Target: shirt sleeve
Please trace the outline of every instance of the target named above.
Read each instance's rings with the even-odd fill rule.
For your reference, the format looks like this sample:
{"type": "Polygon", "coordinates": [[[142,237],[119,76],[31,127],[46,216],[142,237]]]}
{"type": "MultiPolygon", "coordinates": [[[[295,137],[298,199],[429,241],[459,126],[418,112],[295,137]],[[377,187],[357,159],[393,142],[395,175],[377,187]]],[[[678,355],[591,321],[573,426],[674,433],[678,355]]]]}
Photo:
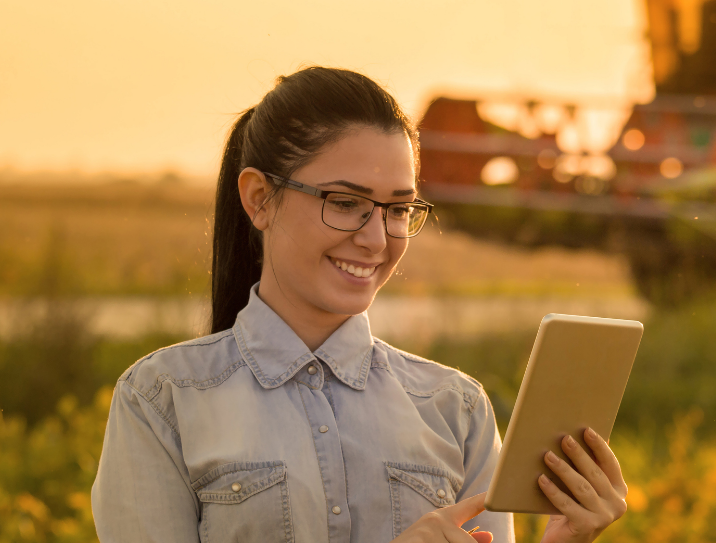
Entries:
{"type": "MultiPolygon", "coordinates": [[[[483,389],[473,409],[470,419],[469,428],[464,450],[464,458],[465,480],[462,488],[457,496],[457,501],[487,491],[495,468],[501,447],[501,441],[492,406],[483,389]]],[[[512,513],[506,513],[485,511],[466,523],[461,528],[468,530],[480,525],[480,531],[491,531],[495,542],[503,543],[514,543],[515,539],[512,513]]]]}
{"type": "Polygon", "coordinates": [[[149,402],[125,381],[119,381],[114,392],[97,475],[92,490],[92,507],[98,538],[103,543],[170,543],[199,543],[198,529],[199,507],[196,497],[190,486],[189,476],[182,458],[180,440],[170,421],[155,404],[149,402]]]}

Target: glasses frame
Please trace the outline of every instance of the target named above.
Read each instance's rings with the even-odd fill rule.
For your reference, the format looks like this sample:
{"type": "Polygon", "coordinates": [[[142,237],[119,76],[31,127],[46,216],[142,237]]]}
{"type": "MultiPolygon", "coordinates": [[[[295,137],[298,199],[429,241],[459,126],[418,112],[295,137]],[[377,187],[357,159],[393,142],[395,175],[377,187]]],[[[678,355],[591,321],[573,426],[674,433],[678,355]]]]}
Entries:
{"type": "Polygon", "coordinates": [[[360,230],[370,219],[376,207],[384,208],[386,213],[382,213],[385,232],[388,236],[399,239],[408,239],[416,236],[421,232],[427,221],[427,215],[419,230],[415,233],[409,236],[395,236],[389,233],[387,227],[387,214],[388,208],[394,205],[409,204],[417,204],[426,208],[428,214],[432,213],[434,205],[418,198],[412,201],[407,201],[386,203],[373,200],[362,195],[340,191],[326,191],[312,187],[296,181],[266,172],[261,172],[266,176],[272,179],[275,185],[301,192],[323,199],[323,203],[321,217],[324,224],[336,230],[350,232],[354,232],[360,230]],[[373,207],[366,221],[359,227],[355,229],[343,229],[335,227],[326,223],[323,217],[326,199],[330,194],[344,194],[350,196],[363,198],[373,203],[373,207]]]}

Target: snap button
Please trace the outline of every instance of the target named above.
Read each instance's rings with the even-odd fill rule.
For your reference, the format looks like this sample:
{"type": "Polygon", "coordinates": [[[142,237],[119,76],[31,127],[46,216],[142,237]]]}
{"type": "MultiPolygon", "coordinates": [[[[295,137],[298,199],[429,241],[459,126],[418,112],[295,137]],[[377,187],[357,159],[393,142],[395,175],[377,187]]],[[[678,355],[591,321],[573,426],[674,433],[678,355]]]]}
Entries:
{"type": "Polygon", "coordinates": [[[337,515],[339,515],[341,512],[341,508],[339,506],[335,506],[332,508],[332,512],[337,515]]]}
{"type": "Polygon", "coordinates": [[[437,493],[437,496],[441,498],[441,499],[446,497],[446,492],[442,489],[438,489],[436,493],[437,493]]]}
{"type": "Polygon", "coordinates": [[[319,432],[324,433],[328,432],[329,428],[327,427],[329,426],[323,425],[319,427],[319,432]]]}
{"type": "Polygon", "coordinates": [[[307,372],[311,375],[313,375],[317,373],[317,369],[316,366],[312,365],[311,365],[307,368],[307,372]]]}
{"type": "Polygon", "coordinates": [[[238,492],[240,491],[242,487],[241,484],[237,483],[233,483],[231,486],[231,488],[234,492],[238,492]]]}

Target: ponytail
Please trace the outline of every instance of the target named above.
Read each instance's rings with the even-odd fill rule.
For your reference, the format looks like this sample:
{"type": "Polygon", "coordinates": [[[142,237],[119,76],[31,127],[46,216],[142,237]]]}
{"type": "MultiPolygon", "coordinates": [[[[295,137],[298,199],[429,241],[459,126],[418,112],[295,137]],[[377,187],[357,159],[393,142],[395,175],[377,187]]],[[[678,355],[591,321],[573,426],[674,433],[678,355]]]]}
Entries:
{"type": "Polygon", "coordinates": [[[237,312],[248,303],[250,287],[260,279],[262,251],[260,233],[253,225],[248,215],[243,211],[238,185],[238,178],[242,168],[242,153],[247,126],[256,108],[251,108],[243,113],[233,127],[227,142],[222,161],[217,187],[213,239],[212,272],[212,317],[211,334],[233,327],[237,312]]]}
{"type": "MultiPolygon", "coordinates": [[[[412,143],[418,172],[417,133],[392,96],[371,79],[352,71],[310,66],[289,76],[279,77],[275,88],[266,95],[258,105],[245,111],[232,128],[224,153],[217,186],[212,261],[212,319],[211,332],[215,333],[232,327],[238,314],[248,303],[251,286],[260,280],[263,255],[262,234],[253,225],[242,205],[238,188],[238,177],[242,170],[249,166],[287,178],[318,154],[325,145],[336,141],[354,126],[372,127],[387,133],[405,133],[412,143]]],[[[276,187],[271,195],[278,195],[282,189],[276,187]]]]}

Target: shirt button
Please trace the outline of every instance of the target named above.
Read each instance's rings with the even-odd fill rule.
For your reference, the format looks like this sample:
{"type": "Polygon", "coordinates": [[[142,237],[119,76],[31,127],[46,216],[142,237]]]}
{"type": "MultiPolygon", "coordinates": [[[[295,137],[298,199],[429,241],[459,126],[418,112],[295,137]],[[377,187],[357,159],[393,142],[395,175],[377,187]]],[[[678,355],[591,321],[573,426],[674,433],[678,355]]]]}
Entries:
{"type": "Polygon", "coordinates": [[[443,489],[439,489],[438,491],[437,489],[437,494],[441,499],[446,497],[446,493],[443,489]]]}
{"type": "Polygon", "coordinates": [[[237,483],[233,483],[231,487],[234,492],[239,492],[241,489],[241,484],[237,483]]]}
{"type": "Polygon", "coordinates": [[[332,512],[337,515],[339,515],[341,512],[341,508],[339,506],[335,506],[332,508],[332,512]]]}
{"type": "Polygon", "coordinates": [[[308,367],[307,372],[311,375],[313,375],[317,373],[317,370],[316,366],[312,365],[308,367]]]}
{"type": "Polygon", "coordinates": [[[329,428],[327,425],[323,425],[319,427],[319,432],[324,433],[328,432],[329,428]]]}

